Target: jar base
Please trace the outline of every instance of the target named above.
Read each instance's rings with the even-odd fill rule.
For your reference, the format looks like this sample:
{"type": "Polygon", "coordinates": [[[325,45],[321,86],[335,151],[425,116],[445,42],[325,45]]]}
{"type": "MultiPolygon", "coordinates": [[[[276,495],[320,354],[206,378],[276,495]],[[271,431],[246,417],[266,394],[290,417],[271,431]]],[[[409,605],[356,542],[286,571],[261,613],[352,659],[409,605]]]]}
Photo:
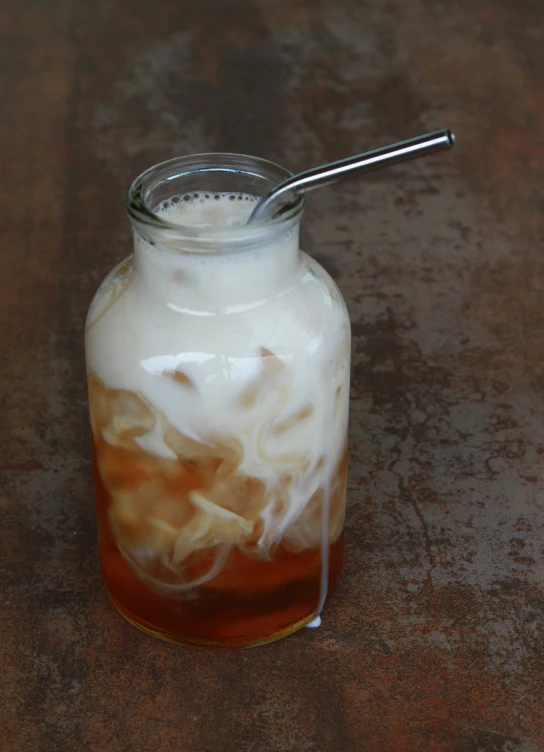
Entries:
{"type": "Polygon", "coordinates": [[[121,616],[133,626],[148,635],[169,643],[195,649],[208,650],[222,650],[226,649],[259,647],[282,639],[291,635],[305,627],[316,618],[316,611],[305,617],[289,624],[271,634],[251,640],[245,639],[237,641],[228,639],[217,641],[206,639],[201,639],[173,634],[161,631],[134,616],[126,611],[106,587],[109,598],[121,616]]]}

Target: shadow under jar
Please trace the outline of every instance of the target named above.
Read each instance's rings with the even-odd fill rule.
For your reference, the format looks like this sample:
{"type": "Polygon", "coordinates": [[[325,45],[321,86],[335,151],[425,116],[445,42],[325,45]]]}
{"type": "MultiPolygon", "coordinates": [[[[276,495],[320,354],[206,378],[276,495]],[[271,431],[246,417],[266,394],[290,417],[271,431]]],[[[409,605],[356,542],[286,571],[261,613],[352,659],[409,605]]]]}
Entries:
{"type": "Polygon", "coordinates": [[[259,645],[286,636],[315,619],[338,580],[342,565],[346,483],[350,342],[350,325],[344,301],[334,282],[314,260],[299,250],[298,238],[303,202],[300,198],[283,218],[249,226],[245,224],[257,201],[290,173],[267,161],[241,155],[211,154],[180,158],[152,167],[135,181],[128,193],[128,212],[134,231],[134,253],[107,276],[92,301],[86,327],[86,350],[95,475],[100,558],[109,595],[123,616],[148,633],[182,644],[213,648],[259,645]]]}

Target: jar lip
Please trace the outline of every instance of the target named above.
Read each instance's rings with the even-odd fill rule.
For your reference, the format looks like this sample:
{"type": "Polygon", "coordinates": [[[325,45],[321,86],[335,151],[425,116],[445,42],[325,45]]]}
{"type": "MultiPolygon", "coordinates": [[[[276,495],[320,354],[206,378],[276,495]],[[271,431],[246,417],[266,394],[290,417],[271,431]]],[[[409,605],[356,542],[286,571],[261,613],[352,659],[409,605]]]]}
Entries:
{"type": "Polygon", "coordinates": [[[252,176],[270,182],[270,189],[292,176],[292,172],[278,164],[262,158],[249,155],[225,152],[209,152],[178,157],[155,164],[140,174],[132,183],[126,195],[126,208],[128,216],[135,225],[166,232],[170,235],[182,239],[205,241],[212,241],[220,237],[222,242],[228,242],[229,238],[238,242],[246,235],[253,237],[265,230],[269,233],[273,229],[281,229],[300,218],[305,204],[303,197],[299,195],[281,216],[262,221],[254,224],[229,228],[221,227],[197,227],[169,221],[154,212],[146,202],[146,196],[153,186],[161,180],[169,181],[185,175],[208,173],[228,173],[252,176]],[[273,180],[268,176],[274,174],[278,180],[273,180]]]}

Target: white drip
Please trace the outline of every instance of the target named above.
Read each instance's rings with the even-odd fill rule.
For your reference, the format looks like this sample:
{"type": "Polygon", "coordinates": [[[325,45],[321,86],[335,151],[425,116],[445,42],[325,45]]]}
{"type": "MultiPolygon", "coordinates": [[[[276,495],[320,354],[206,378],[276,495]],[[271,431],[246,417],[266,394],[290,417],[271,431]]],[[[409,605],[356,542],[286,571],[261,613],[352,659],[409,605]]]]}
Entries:
{"type": "MultiPolygon", "coordinates": [[[[321,531],[320,554],[321,561],[320,582],[320,590],[316,616],[307,626],[310,628],[316,628],[321,626],[321,614],[323,610],[328,593],[329,574],[330,566],[330,550],[329,531],[331,504],[331,472],[328,472],[324,490],[324,494],[321,512],[321,531]]],[[[329,425],[333,425],[334,415],[334,408],[333,408],[329,425]]],[[[330,456],[334,447],[331,447],[331,452],[327,453],[330,456]]]]}

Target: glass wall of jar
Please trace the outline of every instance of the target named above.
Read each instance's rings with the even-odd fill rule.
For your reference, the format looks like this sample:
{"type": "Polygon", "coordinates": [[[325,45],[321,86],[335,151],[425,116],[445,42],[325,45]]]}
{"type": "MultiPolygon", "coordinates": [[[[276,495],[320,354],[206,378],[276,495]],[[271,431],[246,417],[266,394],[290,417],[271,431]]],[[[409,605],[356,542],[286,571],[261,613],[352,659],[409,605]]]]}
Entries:
{"type": "Polygon", "coordinates": [[[103,282],[91,305],[85,332],[100,555],[106,585],[113,603],[128,620],[151,634],[183,644],[212,647],[248,646],[272,641],[299,629],[319,615],[342,567],[346,483],[350,340],[349,318],[340,291],[322,267],[299,249],[299,224],[304,204],[300,198],[283,217],[255,225],[245,224],[257,200],[290,173],[264,160],[240,155],[210,154],[175,159],[151,168],[135,181],[128,193],[128,212],[134,231],[134,254],[117,266],[103,282]]]}

